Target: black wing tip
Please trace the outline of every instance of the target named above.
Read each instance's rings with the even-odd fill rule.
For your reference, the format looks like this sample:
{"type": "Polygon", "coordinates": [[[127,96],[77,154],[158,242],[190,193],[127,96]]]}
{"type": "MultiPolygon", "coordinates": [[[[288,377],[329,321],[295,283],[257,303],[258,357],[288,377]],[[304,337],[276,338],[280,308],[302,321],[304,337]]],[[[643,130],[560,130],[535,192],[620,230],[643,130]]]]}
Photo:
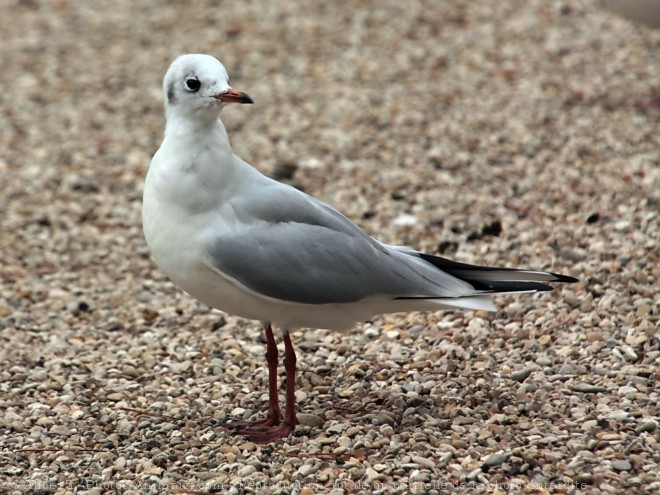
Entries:
{"type": "MultiPolygon", "coordinates": [[[[489,267],[458,262],[438,256],[421,253],[417,253],[421,258],[439,268],[457,277],[470,282],[474,281],[462,276],[463,272],[475,270],[489,272],[495,271],[510,272],[518,272],[533,271],[529,269],[520,269],[505,267],[489,267]]],[[[547,282],[575,283],[580,280],[571,276],[549,272],[537,272],[555,277],[547,282]]]]}
{"type": "Polygon", "coordinates": [[[571,276],[560,274],[552,273],[550,274],[556,278],[550,282],[554,282],[571,283],[576,283],[580,280],[576,278],[571,276]]]}

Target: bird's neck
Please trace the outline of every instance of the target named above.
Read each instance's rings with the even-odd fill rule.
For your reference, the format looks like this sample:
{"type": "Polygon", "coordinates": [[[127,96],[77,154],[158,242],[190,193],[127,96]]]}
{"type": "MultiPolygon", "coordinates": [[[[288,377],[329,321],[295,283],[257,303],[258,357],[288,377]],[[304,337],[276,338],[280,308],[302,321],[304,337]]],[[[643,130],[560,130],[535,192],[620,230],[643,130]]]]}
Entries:
{"type": "Polygon", "coordinates": [[[222,154],[232,155],[231,145],[225,128],[217,113],[212,115],[196,116],[193,117],[172,112],[168,115],[165,130],[165,142],[172,143],[179,143],[176,145],[182,149],[198,150],[203,149],[215,149],[216,153],[222,150],[222,154]]]}
{"type": "Polygon", "coordinates": [[[227,187],[240,178],[225,128],[216,113],[214,120],[202,122],[198,119],[190,119],[173,112],[168,115],[163,143],[152,161],[149,172],[151,189],[166,201],[175,203],[189,212],[207,211],[213,207],[224,202],[228,193],[227,187]]]}
{"type": "Polygon", "coordinates": [[[218,132],[219,127],[226,136],[226,132],[224,126],[219,118],[218,112],[200,111],[185,112],[171,111],[169,108],[166,113],[166,125],[165,132],[166,136],[170,134],[182,135],[189,134],[201,135],[218,132]]]}

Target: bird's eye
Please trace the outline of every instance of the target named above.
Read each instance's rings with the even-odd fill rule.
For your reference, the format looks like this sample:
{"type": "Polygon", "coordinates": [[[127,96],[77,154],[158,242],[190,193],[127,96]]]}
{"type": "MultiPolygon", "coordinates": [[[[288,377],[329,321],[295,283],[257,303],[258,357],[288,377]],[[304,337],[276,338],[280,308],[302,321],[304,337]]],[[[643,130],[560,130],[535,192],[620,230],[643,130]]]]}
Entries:
{"type": "Polygon", "coordinates": [[[187,78],[185,82],[186,86],[189,90],[193,92],[197,92],[200,89],[201,85],[200,81],[195,77],[191,77],[193,78],[187,78]]]}

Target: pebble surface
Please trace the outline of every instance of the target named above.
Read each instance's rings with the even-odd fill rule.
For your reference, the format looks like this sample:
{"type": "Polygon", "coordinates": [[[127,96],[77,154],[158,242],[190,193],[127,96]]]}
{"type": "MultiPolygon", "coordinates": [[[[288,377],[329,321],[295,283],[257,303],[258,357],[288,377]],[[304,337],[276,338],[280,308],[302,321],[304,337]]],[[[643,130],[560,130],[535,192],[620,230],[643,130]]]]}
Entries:
{"type": "Polygon", "coordinates": [[[88,2],[1,0],[0,121],[0,493],[280,493],[656,493],[660,491],[659,423],[660,133],[660,32],[632,24],[601,8],[599,1],[453,2],[403,1],[291,2],[283,0],[232,2],[88,2]],[[226,64],[233,86],[252,95],[256,105],[227,108],[223,117],[238,156],[333,205],[384,242],[411,246],[466,262],[547,269],[580,277],[580,282],[554,292],[525,297],[499,296],[497,313],[446,312],[382,316],[345,334],[309,329],[292,334],[298,351],[301,424],[292,438],[264,448],[217,427],[226,418],[250,418],[260,413],[267,398],[264,352],[258,324],[209,310],[180,291],[156,267],[142,238],[140,213],[143,178],[163,131],[161,79],[173,57],[184,52],[213,53],[226,64]]]}

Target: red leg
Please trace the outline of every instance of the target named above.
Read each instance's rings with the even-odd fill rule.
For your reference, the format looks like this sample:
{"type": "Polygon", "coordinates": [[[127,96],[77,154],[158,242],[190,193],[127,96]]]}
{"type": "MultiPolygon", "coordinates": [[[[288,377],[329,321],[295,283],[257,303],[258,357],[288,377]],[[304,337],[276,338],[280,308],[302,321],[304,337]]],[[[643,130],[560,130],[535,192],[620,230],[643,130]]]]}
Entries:
{"type": "Polygon", "coordinates": [[[284,364],[286,373],[286,412],[284,421],[276,425],[270,426],[259,426],[255,428],[247,428],[239,430],[237,433],[245,436],[252,441],[258,443],[270,443],[288,437],[294,430],[296,423],[295,386],[296,363],[297,361],[295,352],[288,331],[285,330],[283,339],[285,348],[284,364]]]}
{"type": "Polygon", "coordinates": [[[269,411],[267,419],[270,420],[270,425],[276,425],[280,423],[281,415],[279,403],[277,377],[278,365],[278,352],[271,324],[269,322],[265,328],[267,344],[266,357],[268,366],[269,398],[269,411]]]}
{"type": "MultiPolygon", "coordinates": [[[[265,356],[267,360],[268,368],[269,398],[269,409],[267,417],[262,419],[249,421],[238,420],[228,422],[222,425],[224,427],[242,430],[247,429],[258,429],[262,427],[270,427],[279,425],[281,421],[281,414],[279,404],[277,380],[278,356],[278,352],[271,324],[267,322],[264,327],[266,338],[266,351],[265,356]]],[[[240,431],[236,433],[244,433],[240,431]]]]}
{"type": "Polygon", "coordinates": [[[288,331],[285,331],[283,338],[285,347],[285,353],[284,362],[286,377],[286,417],[284,423],[291,425],[292,430],[294,428],[297,422],[296,417],[295,390],[296,386],[296,367],[297,361],[296,354],[291,341],[290,336],[288,331]]]}

